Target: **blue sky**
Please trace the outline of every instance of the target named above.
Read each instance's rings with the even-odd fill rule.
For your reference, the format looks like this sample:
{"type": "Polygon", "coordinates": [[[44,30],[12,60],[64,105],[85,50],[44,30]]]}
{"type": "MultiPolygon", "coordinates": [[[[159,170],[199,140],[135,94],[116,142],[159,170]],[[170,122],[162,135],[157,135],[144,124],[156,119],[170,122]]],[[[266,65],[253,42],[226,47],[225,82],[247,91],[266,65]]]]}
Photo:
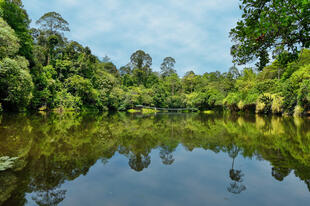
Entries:
{"type": "Polygon", "coordinates": [[[157,72],[164,57],[170,56],[176,59],[176,69],[181,76],[187,71],[192,70],[196,73],[199,74],[218,70],[224,72],[232,65],[231,61],[230,50],[231,42],[228,36],[230,29],[234,26],[241,14],[238,7],[240,1],[234,0],[122,0],[90,0],[86,1],[78,0],[24,0],[23,3],[30,17],[34,22],[45,13],[51,11],[55,11],[59,13],[69,22],[70,26],[71,32],[65,34],[69,39],[77,41],[85,46],[89,46],[95,55],[101,57],[108,55],[118,67],[127,64],[132,53],[139,49],[143,50],[150,54],[153,59],[153,69],[157,72]]]}

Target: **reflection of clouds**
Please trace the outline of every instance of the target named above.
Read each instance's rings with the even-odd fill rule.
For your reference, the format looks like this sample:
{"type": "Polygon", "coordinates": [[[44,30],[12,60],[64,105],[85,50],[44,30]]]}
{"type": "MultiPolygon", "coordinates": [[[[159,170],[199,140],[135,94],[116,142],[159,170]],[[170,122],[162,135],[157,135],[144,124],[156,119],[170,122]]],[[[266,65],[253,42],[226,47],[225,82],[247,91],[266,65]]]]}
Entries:
{"type": "Polygon", "coordinates": [[[81,199],[81,203],[76,205],[91,204],[95,204],[105,202],[105,205],[141,205],[141,204],[154,206],[159,204],[164,205],[204,205],[208,203],[215,205],[221,205],[226,201],[223,197],[225,196],[223,188],[225,184],[225,169],[222,164],[217,164],[219,161],[230,165],[230,162],[222,159],[225,154],[217,154],[199,149],[192,152],[185,151],[180,145],[174,154],[176,160],[180,159],[182,161],[176,161],[169,167],[164,166],[160,157],[160,150],[156,150],[151,153],[152,163],[148,168],[138,173],[128,167],[128,159],[122,155],[118,155],[112,158],[108,166],[104,166],[99,162],[91,168],[87,176],[78,178],[75,184],[68,183],[71,187],[66,187],[71,194],[74,194],[74,198],[67,197],[64,203],[66,205],[70,205],[73,199],[78,198],[77,202],[81,199]],[[88,196],[80,189],[81,187],[88,188],[89,193],[93,193],[88,196]],[[92,202],[85,202],[91,198],[92,202]],[[114,194],[109,197],[109,193],[114,194]]]}
{"type": "Polygon", "coordinates": [[[101,205],[104,201],[104,205],[147,205],[154,206],[160,203],[168,205],[230,205],[251,205],[255,206],[275,204],[289,205],[291,194],[304,199],[308,199],[307,195],[309,195],[295,177],[289,175],[285,180],[288,184],[284,187],[272,178],[270,174],[270,166],[264,161],[260,161],[238,158],[238,165],[246,165],[246,170],[242,168],[246,173],[247,177],[246,181],[249,192],[245,193],[237,198],[229,197],[229,201],[223,197],[227,197],[227,191],[225,188],[227,184],[227,166],[231,166],[231,160],[225,152],[216,153],[199,149],[189,152],[179,146],[174,153],[176,160],[171,167],[165,167],[162,163],[159,155],[161,150],[152,151],[150,155],[152,158],[152,163],[148,168],[138,173],[128,167],[128,160],[126,156],[118,154],[111,158],[109,165],[104,165],[99,161],[91,168],[86,176],[81,176],[73,181],[65,183],[62,187],[68,191],[66,199],[61,203],[64,205],[73,205],[77,206],[92,205],[101,205]],[[269,168],[268,172],[262,169],[257,169],[263,167],[269,168]]]}
{"type": "MultiPolygon", "coordinates": [[[[285,165],[293,159],[284,158],[278,151],[274,152],[267,143],[267,149],[260,150],[260,146],[264,146],[258,138],[258,144],[250,148],[251,153],[245,153],[244,147],[239,148],[233,145],[230,134],[235,135],[234,130],[224,135],[219,135],[218,130],[214,131],[210,124],[195,129],[189,130],[191,139],[185,138],[187,134],[181,125],[179,129],[183,134],[174,141],[160,137],[166,127],[165,121],[150,121],[146,118],[141,119],[135,123],[131,120],[120,124],[113,125],[120,120],[116,118],[106,123],[114,126],[106,129],[100,119],[101,132],[92,129],[84,130],[95,123],[86,119],[79,124],[68,123],[69,126],[58,125],[65,128],[58,141],[53,141],[54,148],[46,160],[48,166],[43,167],[42,160],[36,160],[34,169],[37,171],[33,177],[36,182],[32,185],[36,192],[53,188],[57,184],[61,184],[68,192],[63,204],[68,205],[79,205],[72,202],[76,198],[86,199],[81,205],[90,205],[89,200],[98,201],[92,205],[104,202],[108,205],[138,205],[150,201],[150,205],[160,202],[172,201],[170,205],[203,205],[207,203],[213,205],[222,205],[224,197],[229,196],[233,206],[237,202],[243,205],[252,205],[281,204],[296,203],[298,198],[309,201],[309,195],[303,183],[293,176],[308,178],[307,168],[299,168],[279,182],[273,178],[271,174],[277,177],[286,176],[287,172],[285,165]],[[270,163],[266,161],[257,161],[255,148],[267,159],[270,157],[270,163]],[[242,192],[246,189],[242,182],[243,176],[242,171],[246,174],[246,185],[247,192],[242,192]],[[94,138],[88,139],[84,134],[93,131],[94,138]],[[126,131],[130,130],[130,135],[122,136],[125,131],[120,129],[126,125],[126,131]],[[168,163],[174,159],[173,164],[168,167],[162,164],[164,159],[168,163]],[[80,145],[75,149],[63,150],[71,145],[80,145]],[[62,162],[54,161],[57,156],[65,159],[62,162]],[[227,193],[227,189],[233,193],[243,193],[237,196],[227,193]],[[215,133],[200,133],[200,131],[211,130],[215,133]],[[68,130],[73,127],[77,128],[82,125],[81,130],[68,130]],[[109,165],[103,165],[102,160],[109,160],[109,165]],[[278,169],[270,169],[276,166],[275,161],[279,162],[278,169]],[[64,133],[69,135],[64,144],[64,133]],[[243,158],[242,155],[250,156],[252,154],[251,158],[243,158]],[[151,126],[156,129],[150,131],[151,126]],[[110,134],[111,130],[117,134],[110,134]],[[195,148],[189,152],[188,148],[195,148]],[[97,147],[88,147],[95,144],[97,147]],[[72,136],[66,131],[71,131],[72,136]],[[39,168],[46,172],[40,172],[39,168]],[[91,167],[96,160],[96,164],[91,167]],[[234,182],[229,180],[229,176],[234,182]],[[66,180],[73,181],[68,183],[66,180]],[[82,173],[85,177],[80,176],[82,173]],[[202,145],[205,149],[201,149],[202,145]]],[[[215,122],[221,132],[223,128],[223,122],[215,122]]],[[[236,139],[237,143],[243,146],[243,139],[236,139]]],[[[55,139],[55,132],[49,137],[55,139]]],[[[233,124],[234,129],[241,129],[233,124]]],[[[251,127],[246,132],[251,134],[251,127]]],[[[47,138],[46,143],[53,139],[47,138]]],[[[165,131],[171,133],[168,127],[165,131]]],[[[248,126],[255,126],[255,122],[248,126]]],[[[196,123],[190,121],[189,125],[196,123]]]]}

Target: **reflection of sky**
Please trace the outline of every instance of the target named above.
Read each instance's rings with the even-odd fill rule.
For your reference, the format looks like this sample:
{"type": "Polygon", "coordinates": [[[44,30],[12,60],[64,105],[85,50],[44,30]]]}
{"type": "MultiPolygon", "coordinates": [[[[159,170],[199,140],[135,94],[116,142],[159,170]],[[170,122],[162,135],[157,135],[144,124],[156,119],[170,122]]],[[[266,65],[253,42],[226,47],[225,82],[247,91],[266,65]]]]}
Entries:
{"type": "Polygon", "coordinates": [[[231,61],[230,50],[231,43],[229,37],[229,30],[233,28],[241,14],[238,7],[239,3],[237,0],[202,0],[198,1],[186,0],[158,0],[154,1],[136,0],[93,0],[89,1],[75,0],[24,0],[23,2],[33,23],[45,13],[51,11],[59,12],[70,24],[71,32],[65,35],[72,39],[90,47],[95,55],[102,57],[106,55],[110,56],[114,63],[118,66],[122,66],[128,63],[131,54],[138,49],[143,49],[153,57],[153,69],[158,70],[163,58],[167,56],[171,56],[175,58],[177,63],[176,68],[179,74],[182,75],[187,71],[192,70],[200,74],[217,70],[224,72],[232,65],[231,61]]]}
{"type": "MultiPolygon", "coordinates": [[[[307,189],[305,184],[296,178],[292,173],[280,183],[271,176],[271,167],[268,162],[247,159],[243,159],[239,154],[235,161],[235,169],[241,170],[244,174],[244,184],[248,188],[239,195],[234,195],[230,193],[226,189],[231,181],[229,177],[229,170],[231,169],[232,159],[225,153],[216,153],[199,149],[189,152],[180,145],[174,153],[175,162],[171,166],[162,165],[158,150],[151,152],[151,163],[149,167],[140,172],[136,172],[129,167],[127,158],[118,154],[111,158],[105,166],[100,160],[91,168],[86,176],[81,176],[73,181],[67,182],[61,188],[67,190],[66,198],[61,205],[72,205],[76,206],[95,205],[130,205],[134,206],[141,205],[167,205],[171,206],[178,205],[190,205],[194,206],[203,205],[249,205],[253,206],[270,205],[286,205],[290,206],[295,205],[301,206],[308,205],[310,198],[310,194],[307,189]]],[[[30,200],[29,205],[33,205],[30,200]]]]}

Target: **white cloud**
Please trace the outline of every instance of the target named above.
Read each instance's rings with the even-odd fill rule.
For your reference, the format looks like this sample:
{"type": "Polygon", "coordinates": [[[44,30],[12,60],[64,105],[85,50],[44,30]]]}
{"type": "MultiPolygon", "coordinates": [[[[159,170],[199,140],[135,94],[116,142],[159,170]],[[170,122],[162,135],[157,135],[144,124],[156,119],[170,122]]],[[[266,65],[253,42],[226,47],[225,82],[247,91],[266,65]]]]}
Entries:
{"type": "Polygon", "coordinates": [[[138,49],[143,49],[153,57],[153,62],[154,68],[158,68],[162,60],[165,56],[173,56],[176,60],[179,73],[184,75],[185,69],[194,68],[198,73],[202,73],[217,70],[226,71],[231,64],[231,58],[229,54],[230,41],[228,37],[228,32],[234,25],[239,15],[238,6],[238,2],[234,0],[202,0],[198,1],[186,0],[159,0],[155,1],[133,0],[95,0],[91,1],[71,0],[57,0],[52,2],[49,0],[28,0],[23,2],[27,10],[32,18],[37,18],[45,12],[53,10],[61,13],[70,23],[71,31],[69,38],[79,41],[91,48],[96,55],[101,56],[108,54],[115,62],[119,66],[126,64],[129,60],[130,54],[138,49]]]}

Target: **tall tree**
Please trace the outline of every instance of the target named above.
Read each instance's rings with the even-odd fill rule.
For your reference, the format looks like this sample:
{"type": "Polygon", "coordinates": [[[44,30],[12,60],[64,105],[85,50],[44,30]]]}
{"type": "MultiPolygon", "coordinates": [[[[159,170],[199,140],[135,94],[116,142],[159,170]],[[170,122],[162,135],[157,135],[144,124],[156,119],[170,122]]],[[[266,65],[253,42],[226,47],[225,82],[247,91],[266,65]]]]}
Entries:
{"type": "Polygon", "coordinates": [[[160,68],[161,70],[161,74],[163,78],[164,76],[164,78],[171,75],[172,74],[176,73],[176,70],[174,69],[175,65],[176,62],[174,58],[170,57],[166,57],[163,61],[163,63],[162,63],[160,68]]]}
{"type": "Polygon", "coordinates": [[[45,14],[36,21],[36,24],[40,25],[40,27],[42,30],[49,31],[51,35],[52,34],[61,33],[61,32],[70,31],[69,27],[69,23],[64,19],[62,17],[59,13],[55,12],[49,12],[45,14]]]}
{"type": "Polygon", "coordinates": [[[40,25],[40,29],[36,33],[38,43],[45,48],[45,52],[47,61],[47,65],[49,65],[51,60],[54,55],[54,51],[57,46],[61,45],[64,41],[63,32],[68,31],[70,31],[68,22],[64,19],[63,19],[61,15],[55,12],[49,12],[45,14],[36,21],[36,24],[40,25]]]}
{"type": "Polygon", "coordinates": [[[262,70],[267,63],[269,63],[269,53],[271,52],[273,56],[278,58],[283,65],[297,59],[298,55],[302,48],[309,48],[310,44],[310,4],[309,0],[242,0],[240,8],[243,12],[241,20],[237,22],[237,26],[230,31],[230,36],[234,42],[234,44],[230,50],[235,62],[241,65],[258,59],[257,65],[258,70],[262,70]]]}
{"type": "Polygon", "coordinates": [[[150,68],[152,64],[152,59],[150,55],[141,50],[139,50],[137,51],[131,55],[130,60],[131,64],[133,68],[133,74],[136,80],[137,84],[142,84],[146,85],[147,78],[151,73],[151,68],[150,68]]]}
{"type": "Polygon", "coordinates": [[[131,55],[130,60],[133,67],[136,68],[146,70],[150,68],[152,64],[152,59],[150,55],[141,50],[139,50],[137,51],[131,55]]]}

